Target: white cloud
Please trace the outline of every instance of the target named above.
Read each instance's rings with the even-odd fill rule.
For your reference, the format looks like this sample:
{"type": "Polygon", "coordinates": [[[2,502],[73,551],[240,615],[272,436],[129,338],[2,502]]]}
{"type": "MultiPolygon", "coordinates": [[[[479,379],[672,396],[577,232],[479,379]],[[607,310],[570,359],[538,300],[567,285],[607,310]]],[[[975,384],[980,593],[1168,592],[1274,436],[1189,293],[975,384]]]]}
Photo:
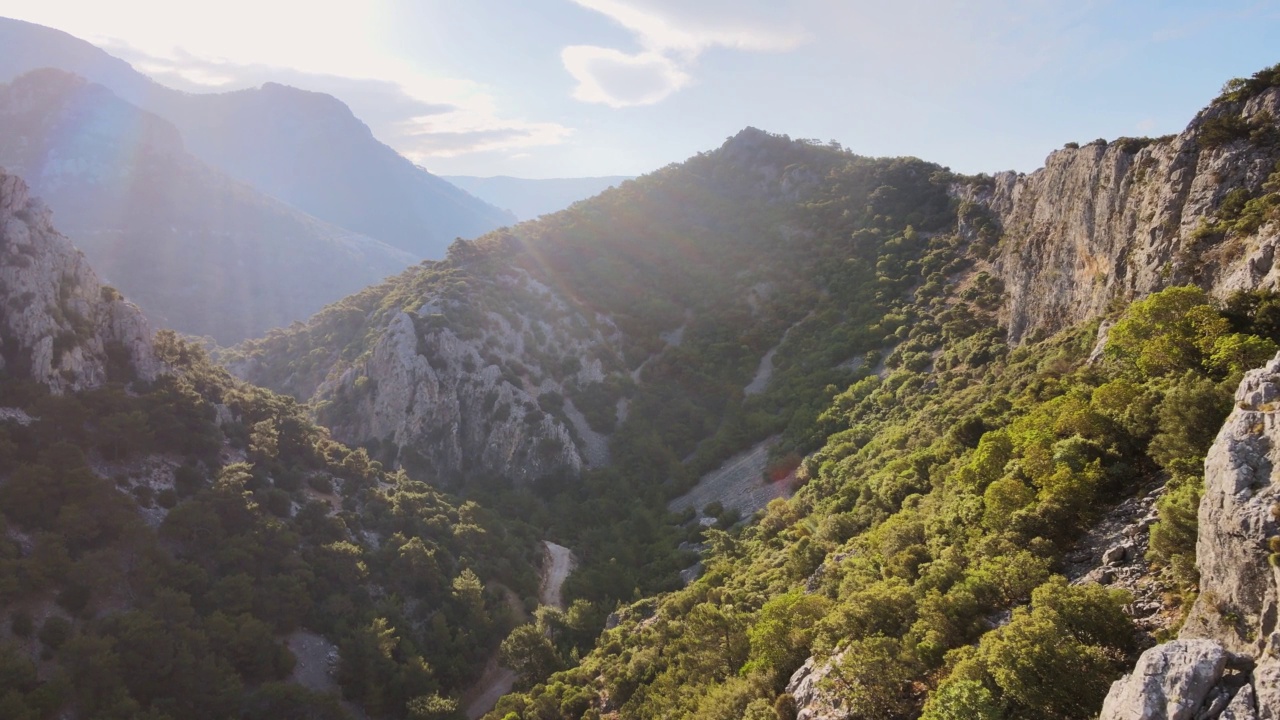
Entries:
{"type": "Polygon", "coordinates": [[[635,33],[644,48],[656,52],[674,52],[691,55],[716,46],[749,51],[783,51],[792,49],[805,41],[806,35],[778,10],[785,10],[787,2],[756,3],[703,1],[696,3],[655,0],[572,0],[578,5],[605,15],[635,33]]]}
{"type": "Polygon", "coordinates": [[[644,52],[632,55],[614,49],[591,46],[569,46],[562,51],[562,60],[566,69],[579,82],[572,96],[584,102],[605,104],[615,108],[654,104],[687,85],[691,78],[676,62],[658,53],[644,52]]]}
{"type": "Polygon", "coordinates": [[[794,21],[782,18],[775,11],[788,3],[776,2],[753,10],[744,3],[728,3],[718,0],[693,3],[664,0],[573,0],[576,4],[607,16],[633,33],[643,50],[637,53],[589,45],[577,45],[564,48],[561,55],[564,66],[577,82],[572,97],[584,102],[603,104],[616,108],[655,104],[692,82],[690,71],[699,54],[710,48],[719,47],[748,51],[777,52],[790,50],[805,42],[807,35],[794,26],[794,21]]]}

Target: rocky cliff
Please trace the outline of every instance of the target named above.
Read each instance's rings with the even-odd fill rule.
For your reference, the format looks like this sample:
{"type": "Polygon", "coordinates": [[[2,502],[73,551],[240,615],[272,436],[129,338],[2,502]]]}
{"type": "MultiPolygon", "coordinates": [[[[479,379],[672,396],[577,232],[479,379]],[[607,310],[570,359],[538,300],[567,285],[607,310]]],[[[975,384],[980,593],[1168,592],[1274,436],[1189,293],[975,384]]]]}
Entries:
{"type": "Polygon", "coordinates": [[[1114,301],[1129,301],[1170,285],[1194,282],[1221,296],[1241,288],[1276,287],[1280,272],[1273,262],[1280,231],[1275,223],[1259,225],[1241,212],[1247,202],[1280,188],[1263,189],[1280,159],[1280,88],[1272,87],[1250,94],[1225,95],[1197,115],[1180,135],[1151,140],[1130,138],[1068,146],[1049,155],[1044,167],[1028,175],[1006,172],[957,189],[959,197],[989,207],[1003,229],[1003,238],[990,259],[1009,293],[1003,319],[1008,323],[1010,339],[1015,343],[1033,334],[1051,332],[1104,314],[1114,301]]]}
{"type": "MultiPolygon", "coordinates": [[[[359,296],[384,310],[372,310],[363,318],[374,327],[346,361],[340,351],[315,363],[288,364],[288,378],[274,378],[272,365],[261,359],[242,359],[231,365],[235,373],[319,401],[319,419],[346,441],[381,448],[382,458],[444,480],[469,475],[490,475],[530,481],[556,474],[577,474],[586,465],[599,465],[608,460],[608,446],[573,403],[573,397],[602,383],[608,372],[618,373],[620,334],[603,316],[589,316],[523,270],[512,269],[493,275],[460,269],[465,283],[430,283],[431,289],[409,299],[388,297],[399,284],[420,284],[437,272],[430,263],[359,296]]],[[[312,321],[312,328],[333,340],[333,323],[363,313],[353,307],[333,307],[312,321]]]]}
{"type": "Polygon", "coordinates": [[[338,374],[327,377],[313,392],[326,403],[320,416],[338,436],[360,443],[380,442],[396,448],[396,462],[446,479],[460,475],[498,475],[523,482],[557,474],[576,475],[586,464],[601,464],[608,458],[604,444],[567,395],[569,391],[601,383],[606,376],[604,362],[618,357],[618,331],[603,317],[589,317],[526,273],[517,271],[489,278],[473,278],[472,294],[465,298],[450,297],[439,291],[427,295],[419,305],[395,312],[368,352],[338,374]],[[470,317],[469,324],[448,323],[447,316],[470,317]]]}
{"type": "Polygon", "coordinates": [[[1143,653],[1134,672],[1114,684],[1103,708],[1102,720],[1124,720],[1144,718],[1280,718],[1280,634],[1277,630],[1280,544],[1280,488],[1273,473],[1280,462],[1280,355],[1264,367],[1247,374],[1237,392],[1236,405],[1209,452],[1205,464],[1205,487],[1198,514],[1197,566],[1200,572],[1200,593],[1177,641],[1157,646],[1143,653]]]}
{"type": "Polygon", "coordinates": [[[149,328],[139,309],[123,300],[117,291],[101,284],[82,254],[51,225],[51,213],[41,201],[30,197],[25,181],[0,169],[0,292],[6,299],[0,311],[0,371],[7,375],[27,377],[48,386],[55,393],[88,389],[131,374],[146,379],[153,379],[161,368],[152,351],[149,328]]]}

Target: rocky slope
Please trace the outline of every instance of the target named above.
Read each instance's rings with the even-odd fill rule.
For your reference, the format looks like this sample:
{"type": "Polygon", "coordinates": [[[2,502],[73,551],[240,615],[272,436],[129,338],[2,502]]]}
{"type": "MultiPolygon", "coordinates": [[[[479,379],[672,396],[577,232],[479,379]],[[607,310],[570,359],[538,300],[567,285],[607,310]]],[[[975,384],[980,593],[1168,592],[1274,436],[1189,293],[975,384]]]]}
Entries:
{"type": "Polygon", "coordinates": [[[142,307],[154,324],[230,343],[306,317],[333,300],[403,269],[414,261],[414,256],[306,215],[218,172],[187,153],[179,132],[171,124],[114,96],[109,90],[58,70],[41,70],[0,86],[0,164],[30,181],[33,191],[59,210],[59,226],[82,248],[97,270],[142,307]]]}
{"type": "Polygon", "coordinates": [[[1009,295],[1004,314],[1012,341],[1051,332],[1104,314],[1115,300],[1129,301],[1172,284],[1197,283],[1219,296],[1241,288],[1276,287],[1280,272],[1272,262],[1280,235],[1276,225],[1212,232],[1214,221],[1237,219],[1243,199],[1258,197],[1280,158],[1280,88],[1272,87],[1239,99],[1220,99],[1198,114],[1181,134],[1153,140],[1128,138],[1067,147],[1049,154],[1044,167],[1028,175],[1006,172],[957,190],[957,195],[990,208],[1005,234],[991,260],[1009,295]]]}
{"type": "Polygon", "coordinates": [[[0,169],[0,290],[7,299],[0,315],[0,372],[39,381],[56,393],[89,389],[129,375],[152,380],[161,368],[151,349],[149,326],[138,309],[111,288],[101,285],[82,254],[52,226],[49,209],[39,200],[31,198],[24,180],[0,169]]]}
{"type": "Polygon", "coordinates": [[[108,88],[125,100],[171,122],[181,132],[189,152],[207,164],[314,217],[386,243],[421,258],[440,258],[454,237],[473,237],[513,221],[514,217],[425,171],[377,140],[345,104],[331,96],[270,83],[261,87],[226,93],[189,94],[160,85],[100,49],[63,32],[25,22],[0,18],[0,83],[46,66],[72,72],[108,88]]]}
{"type": "Polygon", "coordinates": [[[618,333],[606,320],[590,318],[524,272],[498,275],[480,296],[460,300],[432,293],[420,305],[397,312],[366,354],[341,373],[316,386],[315,396],[332,400],[322,415],[337,435],[361,441],[378,440],[398,447],[396,461],[441,478],[461,474],[488,474],[526,481],[557,474],[576,475],[588,461],[585,437],[593,432],[566,394],[568,389],[597,384],[605,380],[602,360],[617,357],[618,333]],[[460,312],[476,315],[476,327],[450,327],[445,317],[460,312]]]}
{"type": "MultiPolygon", "coordinates": [[[[849,171],[866,193],[885,182],[876,173],[919,184],[946,210],[945,186],[928,184],[933,165],[862,159],[749,129],[718,150],[528,224],[453,246],[445,262],[428,263],[330,308],[307,324],[248,344],[228,362],[243,378],[318,404],[318,417],[346,441],[381,448],[380,459],[412,466],[416,461],[439,474],[493,473],[522,480],[577,471],[609,461],[608,435],[632,410],[636,386],[656,388],[649,415],[671,413],[673,421],[653,429],[676,438],[674,458],[689,457],[716,427],[726,403],[738,401],[762,355],[823,296],[810,292],[821,254],[796,248],[821,242],[846,242],[840,227],[809,232],[797,226],[816,222],[801,201],[821,189],[815,178],[822,169],[863,163],[849,171]]],[[[826,373],[851,351],[836,348],[829,364],[817,354],[787,357],[791,372],[812,360],[826,373]]],[[[823,319],[836,324],[849,309],[831,306],[823,319]]],[[[761,437],[736,437],[743,450],[761,437]]]]}
{"type": "Polygon", "coordinates": [[[1114,684],[1102,710],[1102,720],[1127,720],[1131,718],[1274,718],[1280,716],[1280,634],[1277,630],[1277,600],[1280,589],[1275,550],[1280,548],[1280,495],[1273,472],[1280,458],[1280,427],[1275,413],[1280,409],[1280,355],[1264,367],[1247,374],[1236,395],[1236,405],[1205,460],[1205,489],[1199,509],[1197,564],[1200,574],[1200,593],[1177,640],[1145,651],[1133,673],[1114,684]]]}

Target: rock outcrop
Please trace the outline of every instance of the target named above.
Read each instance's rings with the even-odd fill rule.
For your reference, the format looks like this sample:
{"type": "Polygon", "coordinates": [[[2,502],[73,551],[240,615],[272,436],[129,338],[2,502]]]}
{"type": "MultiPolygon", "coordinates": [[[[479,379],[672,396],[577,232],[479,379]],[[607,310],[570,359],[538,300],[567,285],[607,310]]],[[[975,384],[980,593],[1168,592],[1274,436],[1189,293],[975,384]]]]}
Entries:
{"type": "MultiPolygon", "coordinates": [[[[296,380],[291,386],[303,397],[313,397],[322,403],[319,417],[338,438],[351,443],[378,444],[395,454],[383,458],[442,481],[490,474],[524,482],[554,475],[575,476],[586,466],[607,462],[607,448],[572,402],[573,391],[601,383],[612,370],[602,362],[618,356],[619,333],[604,316],[590,318],[522,270],[486,278],[473,277],[466,296],[446,296],[437,290],[408,309],[393,312],[368,349],[353,362],[336,368],[314,385],[296,380]],[[465,315],[470,320],[464,325],[447,319],[465,315]]],[[[249,362],[233,368],[242,376],[256,381],[261,370],[249,362]]]]}
{"type": "Polygon", "coordinates": [[[152,380],[161,369],[152,349],[149,327],[139,310],[111,288],[102,285],[82,254],[52,226],[50,210],[39,200],[31,198],[25,181],[0,169],[0,309],[0,372],[27,377],[48,386],[55,394],[98,387],[120,372],[152,380]]]}
{"type": "Polygon", "coordinates": [[[1051,152],[1044,167],[1028,175],[1007,172],[958,189],[959,197],[988,207],[1003,229],[1003,238],[990,259],[1009,294],[1004,313],[1014,343],[1039,331],[1050,332],[1102,315],[1115,299],[1132,300],[1173,284],[1194,282],[1219,295],[1241,288],[1276,287],[1280,269],[1273,262],[1280,232],[1275,224],[1242,235],[1205,233],[1202,224],[1215,219],[1229,193],[1241,188],[1256,196],[1280,159],[1280,143],[1275,141],[1280,115],[1280,88],[1271,88],[1247,100],[1216,102],[1201,112],[1180,135],[1154,140],[1124,138],[1051,152]]]}
{"type": "Polygon", "coordinates": [[[1280,634],[1277,630],[1277,609],[1280,580],[1270,542],[1280,534],[1280,490],[1273,475],[1280,459],[1280,355],[1262,368],[1247,373],[1236,395],[1236,405],[1210,450],[1205,461],[1205,485],[1198,516],[1197,566],[1200,572],[1200,593],[1177,641],[1152,648],[1142,656],[1135,671],[1113,685],[1102,714],[1103,720],[1126,720],[1142,718],[1280,718],[1280,634]]]}
{"type": "MultiPolygon", "coordinates": [[[[1238,696],[1238,688],[1245,684],[1241,676],[1226,674],[1228,668],[1247,669],[1251,663],[1247,659],[1232,655],[1219,644],[1210,640],[1179,640],[1157,646],[1144,652],[1132,673],[1114,683],[1103,705],[1100,720],[1189,720],[1208,717],[1219,717],[1238,696]]],[[[1235,703],[1237,711],[1250,712],[1253,706],[1245,707],[1248,696],[1235,703]]]]}
{"type": "Polygon", "coordinates": [[[794,697],[798,711],[795,720],[848,720],[850,714],[843,701],[834,693],[823,687],[823,680],[831,673],[834,664],[839,661],[838,656],[824,663],[811,656],[790,678],[785,691],[794,697]]]}

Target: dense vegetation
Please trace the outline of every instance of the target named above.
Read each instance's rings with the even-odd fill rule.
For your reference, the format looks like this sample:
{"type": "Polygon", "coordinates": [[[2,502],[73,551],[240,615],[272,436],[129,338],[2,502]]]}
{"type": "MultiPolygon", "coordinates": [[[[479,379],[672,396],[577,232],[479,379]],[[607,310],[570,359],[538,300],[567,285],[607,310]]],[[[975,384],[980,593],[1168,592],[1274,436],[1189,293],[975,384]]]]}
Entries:
{"type": "MultiPolygon", "coordinates": [[[[724,458],[769,435],[785,434],[777,456],[783,475],[803,453],[818,448],[817,417],[836,390],[867,374],[907,333],[912,317],[900,311],[907,290],[929,298],[942,291],[942,278],[967,264],[958,236],[938,232],[955,224],[956,208],[946,193],[953,176],[943,168],[914,159],[868,159],[841,150],[748,129],[718,150],[633,181],[561,213],[471,242],[456,242],[445,262],[427,264],[328,308],[310,322],[269,336],[225,356],[229,362],[257,364],[252,378],[306,400],[326,376],[333,377],[361,357],[394,313],[418,309],[427,297],[442,311],[418,322],[446,325],[465,338],[487,331],[494,317],[541,311],[550,323],[560,311],[521,295],[502,277],[525,272],[572,301],[587,317],[606,316],[612,325],[587,328],[619,340],[597,350],[607,377],[603,383],[565,385],[565,393],[599,432],[612,432],[612,465],[579,478],[547,477],[529,488],[495,477],[430,477],[431,482],[454,487],[488,507],[541,528],[547,536],[577,549],[583,566],[570,582],[570,596],[593,601],[598,612],[674,585],[675,571],[691,562],[674,548],[687,534],[670,527],[664,504],[724,458]],[[744,394],[762,356],[775,345],[774,375],[763,394],[744,394]],[[631,412],[621,422],[614,411],[619,399],[627,400],[631,412]]],[[[484,355],[517,385],[521,376],[562,380],[576,371],[575,359],[560,356],[539,337],[526,337],[526,356],[512,360],[498,343],[484,345],[484,355]]],[[[887,361],[918,366],[929,358],[924,342],[911,342],[887,361]]],[[[320,422],[339,423],[347,408],[341,396],[315,407],[320,422]]],[[[959,352],[980,355],[1000,343],[997,332],[984,331],[959,352]]],[[[373,458],[404,461],[404,451],[373,439],[366,444],[373,458]]],[[[975,283],[974,295],[998,299],[998,283],[986,276],[975,283]]],[[[560,397],[540,396],[542,410],[556,415],[560,397]]],[[[978,248],[991,243],[990,228],[970,238],[978,248]]],[[[983,213],[970,206],[965,217],[980,226],[983,213]]]]}
{"type": "MultiPolygon", "coordinates": [[[[553,216],[452,247],[450,256],[334,306],[312,321],[238,350],[232,360],[259,363],[264,381],[304,399],[364,354],[391,315],[446,296],[457,301],[424,321],[482,334],[493,318],[530,305],[498,280],[527,273],[600,322],[583,329],[614,338],[597,349],[608,380],[577,387],[566,357],[533,355],[519,366],[488,345],[503,376],[565,381],[564,394],[538,401],[553,416],[571,398],[597,430],[611,433],[611,467],[519,486],[496,477],[429,478],[577,550],[584,564],[569,582],[569,610],[541,609],[502,642],[501,657],[520,676],[521,692],[501,700],[494,720],[597,717],[793,719],[796,709],[786,681],[809,657],[826,670],[821,686],[865,718],[1088,718],[1143,642],[1125,612],[1126,593],[1066,581],[1064,556],[1110,505],[1163,487],[1149,553],[1167,590],[1165,613],[1176,617],[1195,595],[1194,547],[1203,458],[1243,371],[1277,352],[1280,300],[1268,294],[1239,295],[1218,306],[1196,287],[1176,287],[1114,311],[1106,343],[1097,349],[1098,321],[1010,349],[998,320],[1005,292],[988,261],[999,232],[983,207],[955,200],[955,185],[988,183],[910,158],[871,160],[831,147],[747,130],[720,149],[635,181],[553,216]],[[665,503],[732,453],[776,434],[774,472],[794,471],[800,489],[743,526],[724,516],[712,530],[665,513],[665,503]],[[703,575],[682,589],[671,572],[694,559],[675,550],[681,539],[702,543],[703,575]],[[771,352],[774,375],[761,393],[744,391],[764,356],[771,352]],[[606,611],[615,607],[617,627],[596,636],[606,611]],[[625,417],[611,411],[621,399],[630,407],[625,417]]],[[[1258,192],[1229,194],[1203,233],[1244,236],[1275,220],[1275,179],[1258,192]]],[[[1241,129],[1205,123],[1204,144],[1234,142],[1241,129]]],[[[337,419],[346,411],[339,396],[314,407],[319,417],[337,419]]],[[[373,438],[370,455],[389,461],[399,451],[373,438]]],[[[1121,139],[1133,151],[1144,141],[1121,139]]]]}
{"type": "MultiPolygon", "coordinates": [[[[1137,638],[1122,608],[1125,593],[1094,586],[1069,586],[1057,574],[1065,548],[1113,501],[1168,480],[1151,546],[1174,593],[1194,594],[1195,513],[1204,452],[1227,412],[1242,371],[1276,352],[1276,296],[1239,296],[1221,310],[1194,288],[1173,288],[1131,306],[1111,330],[1103,361],[1088,364],[1096,323],[976,364],[938,362],[931,372],[901,366],[884,377],[867,377],[837,395],[818,421],[828,440],[803,466],[807,483],[791,501],[774,501],[756,524],[730,533],[710,531],[706,574],[689,588],[631,606],[582,663],[521,695],[504,698],[491,718],[596,717],[606,708],[625,718],[790,718],[795,705],[782,691],[789,675],[812,653],[834,664],[826,686],[866,718],[936,718],[1093,717],[1110,682],[1131,662],[1137,638]]],[[[943,359],[965,343],[963,335],[940,342],[943,359]]],[[[940,301],[923,324],[959,306],[940,301]]]]}
{"type": "Polygon", "coordinates": [[[302,415],[295,401],[236,381],[209,363],[202,350],[164,331],[157,336],[157,351],[175,372],[149,385],[121,376],[104,388],[73,396],[49,396],[41,387],[7,376],[0,394],[9,421],[0,423],[0,602],[0,717],[17,720],[51,717],[68,710],[84,718],[344,718],[336,693],[313,692],[287,681],[297,660],[283,641],[299,630],[323,634],[340,648],[336,676],[343,695],[377,717],[452,718],[457,695],[517,620],[506,595],[535,593],[535,539],[525,530],[504,524],[473,503],[454,504],[433,489],[337,443],[302,415]]]}

